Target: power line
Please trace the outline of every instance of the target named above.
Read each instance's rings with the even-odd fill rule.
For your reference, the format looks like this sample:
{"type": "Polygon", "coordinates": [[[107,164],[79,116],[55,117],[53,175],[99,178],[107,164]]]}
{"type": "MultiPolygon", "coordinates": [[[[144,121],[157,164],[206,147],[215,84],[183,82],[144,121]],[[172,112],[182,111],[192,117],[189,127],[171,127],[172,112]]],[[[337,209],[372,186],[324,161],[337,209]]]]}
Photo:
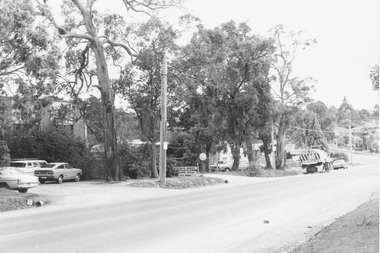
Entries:
{"type": "Polygon", "coordinates": [[[329,131],[317,130],[304,128],[296,127],[292,127],[291,125],[291,128],[302,130],[305,130],[315,132],[322,132],[331,133],[335,133],[338,131],[329,131]]]}

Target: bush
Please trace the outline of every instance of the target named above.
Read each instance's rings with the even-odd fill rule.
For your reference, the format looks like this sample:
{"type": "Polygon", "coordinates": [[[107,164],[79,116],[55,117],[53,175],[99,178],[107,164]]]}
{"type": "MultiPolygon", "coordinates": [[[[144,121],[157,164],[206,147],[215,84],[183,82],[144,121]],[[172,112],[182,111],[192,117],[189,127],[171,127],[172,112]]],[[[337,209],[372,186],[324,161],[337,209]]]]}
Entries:
{"type": "Polygon", "coordinates": [[[1,167],[9,166],[11,159],[10,161],[9,151],[10,151],[7,146],[7,142],[0,140],[0,167],[1,167]]]}
{"type": "Polygon", "coordinates": [[[178,176],[179,172],[176,166],[177,166],[177,164],[176,160],[172,159],[168,159],[167,161],[166,170],[166,177],[173,177],[178,176]]]}
{"type": "Polygon", "coordinates": [[[263,169],[259,163],[255,162],[251,162],[248,167],[248,168],[245,172],[246,175],[250,177],[261,177],[263,173],[263,169]]]}
{"type": "Polygon", "coordinates": [[[83,140],[74,137],[74,135],[59,129],[53,128],[48,131],[44,132],[36,130],[26,131],[13,131],[9,136],[8,144],[9,142],[10,156],[13,158],[36,158],[48,161],[49,162],[68,162],[73,166],[83,170],[83,178],[91,178],[94,161],[94,155],[90,153],[90,152],[83,140]]]}
{"type": "Polygon", "coordinates": [[[262,168],[260,164],[256,162],[252,162],[254,163],[250,163],[250,164],[247,171],[245,171],[245,175],[251,177],[282,177],[286,176],[295,175],[301,174],[301,172],[294,170],[286,170],[278,169],[280,170],[270,169],[266,169],[262,168]]]}
{"type": "Polygon", "coordinates": [[[124,175],[130,178],[135,179],[146,177],[151,177],[150,160],[149,150],[149,146],[145,145],[140,147],[133,147],[127,144],[120,144],[118,148],[119,148],[119,169],[122,170],[124,175]]]}

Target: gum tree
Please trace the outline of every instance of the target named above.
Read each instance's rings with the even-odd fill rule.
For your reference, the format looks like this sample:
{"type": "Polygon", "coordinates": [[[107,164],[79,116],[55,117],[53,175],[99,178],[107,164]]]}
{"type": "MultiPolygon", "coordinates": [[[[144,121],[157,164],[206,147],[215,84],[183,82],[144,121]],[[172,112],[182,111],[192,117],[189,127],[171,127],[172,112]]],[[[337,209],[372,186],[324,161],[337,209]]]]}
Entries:
{"type": "Polygon", "coordinates": [[[208,124],[204,125],[201,120],[195,127],[202,126],[206,128],[202,131],[212,133],[214,142],[227,142],[231,148],[234,160],[233,169],[238,169],[240,157],[240,150],[250,137],[253,131],[259,127],[260,117],[268,113],[267,109],[259,107],[270,103],[270,91],[267,79],[269,68],[269,58],[273,51],[272,41],[252,34],[250,29],[246,23],[236,24],[231,21],[213,29],[206,29],[200,25],[193,37],[190,44],[184,48],[182,54],[182,75],[187,77],[186,84],[191,100],[198,101],[190,110],[195,114],[205,116],[200,119],[208,124]],[[206,106],[202,106],[202,101],[207,101],[206,106]],[[202,112],[212,112],[207,114],[202,112]],[[198,100],[192,98],[199,98],[198,100]]]}
{"type": "Polygon", "coordinates": [[[272,87],[274,98],[276,101],[275,122],[277,126],[276,149],[276,160],[275,165],[276,169],[280,169],[284,168],[285,162],[285,145],[286,133],[293,120],[295,115],[305,103],[309,102],[310,98],[308,96],[313,87],[312,83],[313,79],[309,78],[304,79],[295,76],[293,70],[293,66],[297,57],[308,47],[317,42],[313,39],[305,39],[302,32],[297,32],[291,31],[282,25],[278,25],[271,30],[275,41],[276,52],[273,55],[271,66],[274,74],[272,80],[272,87]]]}
{"type": "MultiPolygon", "coordinates": [[[[157,157],[156,144],[159,140],[159,126],[161,114],[161,87],[162,63],[165,55],[173,55],[177,49],[175,42],[179,34],[169,24],[153,18],[147,22],[135,26],[131,33],[136,39],[134,48],[137,52],[133,64],[129,64],[125,66],[119,79],[115,81],[118,93],[129,102],[130,106],[136,114],[143,139],[150,144],[151,174],[153,178],[158,178],[157,165],[157,157]]],[[[172,100],[173,92],[176,86],[170,75],[172,73],[169,60],[168,95],[168,103],[170,104],[172,100]]]]}
{"type": "MultiPolygon", "coordinates": [[[[69,83],[71,88],[78,84],[80,90],[83,85],[96,87],[99,91],[102,102],[102,113],[104,121],[104,142],[106,162],[105,166],[107,170],[107,180],[120,180],[123,174],[119,172],[118,163],[118,157],[117,142],[114,117],[114,102],[115,94],[110,81],[110,72],[109,67],[110,63],[129,58],[132,63],[136,54],[131,47],[128,38],[129,31],[122,15],[114,13],[101,13],[95,8],[94,3],[102,1],[90,0],[85,1],[75,0],[65,0],[61,7],[62,13],[65,19],[60,20],[55,18],[47,1],[38,4],[38,8],[43,16],[50,20],[60,37],[66,40],[69,45],[78,49],[69,55],[78,68],[73,72],[75,75],[75,80],[69,83]],[[87,71],[91,63],[95,66],[93,71],[87,71]],[[93,79],[88,76],[96,76],[96,80],[93,84],[93,79]]],[[[158,10],[167,8],[174,5],[176,1],[168,0],[143,0],[139,1],[131,0],[121,0],[117,2],[125,9],[125,15],[130,12],[143,13],[150,15],[155,15],[158,10]]]]}
{"type": "Polygon", "coordinates": [[[23,122],[32,124],[40,121],[41,109],[49,103],[49,101],[39,99],[44,95],[49,95],[53,92],[56,81],[61,54],[56,44],[56,38],[49,33],[49,28],[46,21],[44,22],[36,17],[38,13],[33,6],[32,1],[22,0],[0,0],[0,95],[12,96],[14,101],[13,108],[18,109],[23,122]]]}
{"type": "Polygon", "coordinates": [[[372,84],[373,90],[378,91],[379,91],[379,65],[377,64],[371,69],[370,74],[370,78],[372,82],[372,84]]]}

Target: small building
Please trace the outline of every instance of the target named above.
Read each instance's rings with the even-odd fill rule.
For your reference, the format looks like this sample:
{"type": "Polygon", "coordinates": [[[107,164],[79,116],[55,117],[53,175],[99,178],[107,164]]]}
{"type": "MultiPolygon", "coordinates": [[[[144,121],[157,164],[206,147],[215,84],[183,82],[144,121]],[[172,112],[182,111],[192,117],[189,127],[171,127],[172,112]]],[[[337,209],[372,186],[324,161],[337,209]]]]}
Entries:
{"type": "MultiPolygon", "coordinates": [[[[72,133],[77,137],[87,142],[87,127],[84,121],[80,116],[79,110],[75,107],[71,101],[55,98],[53,102],[42,109],[41,111],[40,119],[36,126],[38,126],[41,131],[45,131],[51,127],[54,126],[58,128],[64,129],[72,133]]],[[[6,126],[13,129],[21,129],[25,127],[30,127],[31,123],[22,119],[20,110],[13,108],[14,101],[12,97],[6,97],[2,96],[0,99],[0,126],[4,127],[6,126]]],[[[31,115],[32,117],[36,117],[38,115],[31,115]]]]}

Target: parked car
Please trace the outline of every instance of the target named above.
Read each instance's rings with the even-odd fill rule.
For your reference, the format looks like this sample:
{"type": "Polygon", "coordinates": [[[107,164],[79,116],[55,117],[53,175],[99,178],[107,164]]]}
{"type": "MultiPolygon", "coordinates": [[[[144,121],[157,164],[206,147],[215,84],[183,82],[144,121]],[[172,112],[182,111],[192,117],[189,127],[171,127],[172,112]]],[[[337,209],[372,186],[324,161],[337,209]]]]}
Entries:
{"type": "Polygon", "coordinates": [[[34,175],[39,178],[40,183],[42,184],[46,182],[47,181],[55,181],[59,184],[60,184],[65,180],[73,180],[77,182],[80,181],[80,178],[82,174],[82,170],[77,168],[73,168],[69,163],[61,162],[56,162],[54,163],[48,163],[42,166],[39,169],[35,170],[34,175]]]}
{"type": "Polygon", "coordinates": [[[41,167],[43,165],[47,164],[47,161],[43,160],[36,160],[36,161],[40,166],[41,167]]]}
{"type": "Polygon", "coordinates": [[[40,164],[36,161],[38,160],[12,160],[9,166],[15,168],[19,168],[19,171],[23,171],[25,173],[33,176],[36,168],[40,168],[40,164]]]}
{"type": "Polygon", "coordinates": [[[0,168],[0,188],[10,189],[13,190],[17,190],[21,193],[25,193],[27,192],[29,188],[36,187],[38,184],[38,178],[34,176],[30,175],[20,172],[18,168],[6,167],[2,167],[4,168],[0,168]]]}
{"type": "Polygon", "coordinates": [[[219,161],[209,166],[211,172],[212,171],[218,171],[219,169],[219,165],[224,163],[224,161],[219,161]]]}
{"type": "MultiPolygon", "coordinates": [[[[218,171],[220,171],[227,172],[232,170],[233,162],[235,161],[229,161],[222,163],[218,164],[218,171]]],[[[249,166],[249,162],[244,160],[242,160],[239,162],[239,166],[238,170],[240,171],[247,170],[247,169],[249,166]]]]}
{"type": "Polygon", "coordinates": [[[348,169],[347,163],[344,161],[346,160],[340,159],[336,160],[332,163],[334,164],[332,165],[334,170],[337,170],[341,168],[344,169],[348,169]]]}
{"type": "Polygon", "coordinates": [[[233,163],[233,161],[222,161],[222,162],[218,164],[218,170],[216,171],[220,171],[225,172],[231,171],[233,163]]]}

